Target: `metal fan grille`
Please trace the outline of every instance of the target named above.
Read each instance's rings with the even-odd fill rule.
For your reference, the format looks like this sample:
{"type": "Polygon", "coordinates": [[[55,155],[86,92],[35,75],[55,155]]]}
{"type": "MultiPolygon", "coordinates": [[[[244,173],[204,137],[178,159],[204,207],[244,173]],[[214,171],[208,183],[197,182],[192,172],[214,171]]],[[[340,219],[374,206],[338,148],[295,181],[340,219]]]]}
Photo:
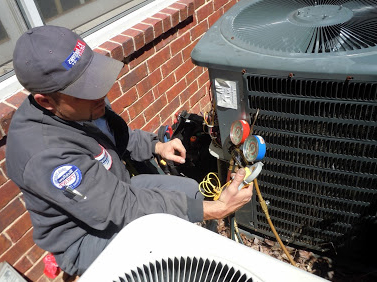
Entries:
{"type": "Polygon", "coordinates": [[[175,257],[173,258],[161,259],[160,261],[156,261],[147,265],[140,266],[121,277],[115,281],[128,282],[142,282],[146,281],[151,282],[161,282],[174,281],[178,282],[183,281],[188,282],[192,281],[203,282],[207,282],[216,281],[220,282],[224,281],[231,282],[252,282],[253,278],[248,278],[246,274],[229,265],[217,262],[213,260],[193,257],[194,258],[186,257],[181,257],[179,258],[175,257]]]}
{"type": "Polygon", "coordinates": [[[283,54],[322,54],[338,52],[361,50],[367,51],[377,46],[377,2],[373,0],[355,0],[351,1],[341,0],[302,0],[294,1],[272,0],[259,0],[236,12],[233,17],[229,17],[222,23],[222,33],[231,43],[248,50],[260,53],[276,55],[283,54]]]}
{"type": "MultiPolygon", "coordinates": [[[[254,115],[258,108],[259,114],[254,129],[254,134],[263,136],[268,145],[263,170],[258,178],[261,191],[271,203],[269,210],[271,218],[279,234],[286,240],[321,251],[340,246],[351,240],[357,226],[361,231],[368,224],[367,220],[373,217],[373,207],[377,199],[377,84],[373,82],[358,82],[327,80],[310,80],[245,74],[245,80],[250,113],[254,115]]],[[[265,219],[264,213],[260,205],[256,203],[248,214],[254,214],[253,227],[262,233],[272,236],[270,228],[265,219]]],[[[247,226],[247,221],[240,218],[239,223],[247,226]]]]}

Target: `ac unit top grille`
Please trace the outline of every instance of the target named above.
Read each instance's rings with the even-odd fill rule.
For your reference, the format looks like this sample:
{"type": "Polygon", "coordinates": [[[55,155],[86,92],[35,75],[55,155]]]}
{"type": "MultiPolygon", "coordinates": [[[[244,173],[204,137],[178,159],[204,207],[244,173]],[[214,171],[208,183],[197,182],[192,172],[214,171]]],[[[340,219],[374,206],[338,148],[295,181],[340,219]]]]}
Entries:
{"type": "Polygon", "coordinates": [[[356,0],[351,1],[345,0],[302,0],[294,1],[272,0],[255,1],[234,13],[233,17],[229,17],[222,23],[221,30],[224,36],[229,42],[247,50],[259,53],[276,55],[299,54],[318,54],[335,53],[347,51],[366,51],[377,46],[377,5],[375,0],[368,1],[356,0]]]}
{"type": "Polygon", "coordinates": [[[190,257],[174,257],[170,258],[165,258],[138,267],[125,274],[123,277],[119,277],[119,281],[123,282],[127,281],[132,282],[142,282],[146,281],[155,282],[162,281],[160,282],[169,281],[185,281],[189,282],[194,281],[201,281],[206,282],[217,281],[240,282],[253,282],[254,280],[241,271],[236,269],[232,266],[213,260],[197,257],[190,258],[190,257]]]}

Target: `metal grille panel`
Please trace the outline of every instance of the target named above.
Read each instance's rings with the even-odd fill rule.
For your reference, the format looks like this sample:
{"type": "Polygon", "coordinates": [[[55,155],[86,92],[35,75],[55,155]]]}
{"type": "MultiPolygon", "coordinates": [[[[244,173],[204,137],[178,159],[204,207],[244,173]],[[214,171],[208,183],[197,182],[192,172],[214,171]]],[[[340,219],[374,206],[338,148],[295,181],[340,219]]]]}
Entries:
{"type": "MultiPolygon", "coordinates": [[[[297,79],[293,77],[285,78],[250,75],[245,74],[244,78],[248,102],[248,111],[252,117],[259,108],[259,115],[254,128],[254,134],[263,136],[267,145],[267,150],[263,169],[258,181],[264,198],[270,201],[269,212],[277,230],[285,240],[316,249],[325,250],[331,245],[339,245],[346,241],[353,227],[362,223],[365,217],[371,216],[371,206],[377,202],[377,106],[377,84],[372,82],[363,82],[297,79]]],[[[253,227],[262,233],[273,236],[260,206],[254,198],[254,217],[253,227]]]]}

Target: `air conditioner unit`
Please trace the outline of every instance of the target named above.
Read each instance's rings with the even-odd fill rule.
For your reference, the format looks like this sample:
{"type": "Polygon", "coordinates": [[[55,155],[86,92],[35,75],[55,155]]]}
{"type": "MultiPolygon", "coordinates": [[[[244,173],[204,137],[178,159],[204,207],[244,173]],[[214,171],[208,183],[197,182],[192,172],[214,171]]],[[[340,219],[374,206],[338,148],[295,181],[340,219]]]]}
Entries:
{"type": "Polygon", "coordinates": [[[236,281],[240,282],[283,281],[297,282],[308,281],[325,281],[324,279],[252,249],[206,229],[174,216],[165,214],[152,214],[140,218],[127,225],[114,239],[81,277],[80,282],[105,281],[131,281],[135,282],[144,281],[156,282],[181,281],[201,281],[205,282],[214,281],[236,281]]]}
{"type": "MultiPolygon", "coordinates": [[[[258,179],[260,188],[264,198],[269,201],[269,212],[279,234],[285,242],[289,242],[316,250],[325,251],[345,245],[361,234],[376,221],[377,187],[377,2],[373,0],[299,0],[295,1],[277,0],[244,0],[237,3],[214,24],[193,49],[191,56],[194,64],[208,68],[221,139],[222,152],[217,155],[229,161],[229,136],[232,122],[242,119],[252,124],[255,120],[254,134],[262,136],[266,140],[267,148],[263,169],[258,179]]],[[[255,195],[251,203],[236,213],[237,221],[242,228],[274,237],[255,195]]]]}

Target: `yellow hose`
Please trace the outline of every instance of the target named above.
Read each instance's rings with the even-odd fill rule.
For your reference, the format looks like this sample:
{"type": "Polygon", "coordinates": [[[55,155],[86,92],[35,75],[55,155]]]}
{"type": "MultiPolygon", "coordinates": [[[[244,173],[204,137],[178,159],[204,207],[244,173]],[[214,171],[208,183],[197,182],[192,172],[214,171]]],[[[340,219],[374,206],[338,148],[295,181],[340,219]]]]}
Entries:
{"type": "Polygon", "coordinates": [[[287,256],[290,262],[293,266],[296,266],[296,264],[287,250],[280,238],[271,220],[269,215],[268,208],[261,194],[256,177],[254,180],[253,179],[255,189],[256,189],[260,204],[264,212],[268,222],[276,238],[284,252],[287,256]]]}

